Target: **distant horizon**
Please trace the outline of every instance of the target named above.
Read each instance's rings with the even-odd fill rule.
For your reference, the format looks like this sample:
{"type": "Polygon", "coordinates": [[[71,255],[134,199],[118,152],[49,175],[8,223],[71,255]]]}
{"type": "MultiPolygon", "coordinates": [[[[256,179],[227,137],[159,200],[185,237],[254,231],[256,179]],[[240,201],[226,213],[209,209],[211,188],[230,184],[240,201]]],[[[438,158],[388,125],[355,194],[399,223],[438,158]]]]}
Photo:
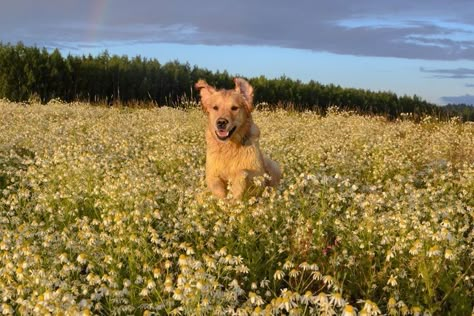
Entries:
{"type": "MultiPolygon", "coordinates": [[[[57,49],[64,58],[68,55],[75,56],[86,56],[90,55],[96,57],[107,52],[111,56],[125,56],[130,59],[137,57],[145,58],[149,60],[155,59],[162,65],[171,62],[178,62],[181,64],[189,64],[192,68],[194,66],[214,72],[226,72],[233,77],[243,77],[249,79],[257,78],[262,76],[268,79],[275,79],[286,78],[304,83],[315,82],[325,85],[331,85],[340,86],[341,88],[366,90],[372,92],[383,92],[394,93],[399,97],[405,96],[412,97],[419,97],[423,100],[438,106],[455,105],[466,105],[474,107],[474,102],[470,95],[445,98],[451,100],[448,102],[435,102],[425,98],[421,95],[417,93],[409,94],[402,94],[389,89],[376,89],[368,87],[359,87],[348,85],[338,84],[331,82],[322,82],[313,78],[306,79],[296,78],[290,76],[284,73],[279,75],[270,76],[266,74],[248,75],[240,73],[235,73],[226,69],[219,68],[213,69],[201,65],[196,63],[192,63],[188,61],[183,61],[177,58],[171,58],[164,61],[159,58],[151,56],[145,56],[141,54],[114,53],[110,48],[96,48],[83,51],[76,49],[73,50],[60,47],[50,47],[35,45],[25,45],[21,40],[16,43],[2,43],[5,44],[16,45],[20,43],[28,47],[36,47],[40,49],[45,49],[51,52],[57,49]]],[[[420,71],[427,71],[424,69],[420,69],[420,71]]],[[[468,83],[466,87],[471,87],[468,83]]]]}
{"type": "Polygon", "coordinates": [[[408,96],[412,97],[416,95],[426,101],[436,105],[443,106],[451,104],[464,104],[474,106],[474,102],[470,95],[451,97],[445,99],[450,101],[440,102],[436,102],[428,99],[417,93],[410,94],[404,93],[403,94],[390,89],[375,89],[370,87],[366,87],[349,85],[337,84],[333,82],[325,82],[309,77],[303,78],[295,78],[285,73],[269,75],[263,73],[248,75],[237,72],[233,72],[227,69],[219,68],[212,69],[201,65],[197,63],[193,63],[187,60],[179,60],[181,59],[171,57],[164,61],[161,59],[154,56],[145,56],[141,54],[132,55],[125,53],[115,53],[109,48],[88,50],[84,51],[78,50],[71,50],[51,47],[46,49],[53,50],[57,48],[63,55],[71,54],[77,56],[85,56],[89,55],[96,56],[108,52],[111,56],[115,55],[120,56],[126,56],[129,58],[139,57],[150,59],[155,59],[160,62],[160,64],[177,61],[182,64],[188,64],[193,67],[195,66],[215,72],[217,71],[222,72],[226,71],[229,75],[237,77],[241,76],[249,79],[256,78],[263,76],[269,79],[277,79],[285,77],[295,81],[299,80],[303,83],[308,83],[311,81],[317,82],[326,85],[331,85],[331,84],[345,88],[350,88],[366,90],[374,92],[389,92],[397,94],[397,96],[408,96]]]}
{"type": "Polygon", "coordinates": [[[400,95],[416,96],[435,104],[461,103],[474,104],[474,9],[470,0],[453,0],[448,3],[438,0],[425,3],[402,0],[395,3],[383,3],[373,0],[361,0],[354,4],[341,1],[325,2],[302,1],[297,4],[290,4],[282,0],[252,2],[244,0],[236,3],[218,2],[203,0],[196,6],[181,0],[171,2],[143,0],[133,4],[124,0],[87,0],[72,3],[53,0],[31,3],[25,0],[3,4],[0,14],[0,41],[14,43],[21,41],[25,44],[58,49],[63,53],[94,55],[106,50],[113,55],[141,56],[156,59],[164,63],[175,60],[215,71],[224,71],[241,76],[276,78],[283,76],[304,82],[312,80],[325,84],[375,91],[390,91],[400,95]]]}

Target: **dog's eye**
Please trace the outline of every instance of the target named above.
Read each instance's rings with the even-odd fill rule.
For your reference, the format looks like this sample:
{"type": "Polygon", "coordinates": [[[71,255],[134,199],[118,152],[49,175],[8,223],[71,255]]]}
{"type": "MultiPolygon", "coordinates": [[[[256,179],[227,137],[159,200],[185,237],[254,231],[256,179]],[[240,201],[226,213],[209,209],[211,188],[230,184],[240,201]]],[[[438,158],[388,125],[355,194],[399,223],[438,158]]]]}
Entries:
{"type": "Polygon", "coordinates": [[[214,106],[213,109],[213,110],[217,111],[218,110],[218,106],[214,106]]]}
{"type": "Polygon", "coordinates": [[[237,106],[232,106],[231,109],[232,111],[236,111],[240,108],[237,106]]]}

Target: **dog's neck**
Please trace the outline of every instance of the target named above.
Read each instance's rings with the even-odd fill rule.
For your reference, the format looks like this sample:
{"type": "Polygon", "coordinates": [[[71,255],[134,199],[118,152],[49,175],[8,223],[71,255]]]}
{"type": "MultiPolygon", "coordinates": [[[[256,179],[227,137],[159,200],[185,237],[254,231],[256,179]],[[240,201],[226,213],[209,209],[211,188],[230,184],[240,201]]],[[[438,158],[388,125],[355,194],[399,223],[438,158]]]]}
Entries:
{"type": "Polygon", "coordinates": [[[251,133],[251,127],[253,123],[250,118],[239,130],[236,134],[237,138],[236,136],[234,140],[231,140],[235,142],[235,143],[241,146],[245,146],[249,144],[250,143],[251,133]]]}

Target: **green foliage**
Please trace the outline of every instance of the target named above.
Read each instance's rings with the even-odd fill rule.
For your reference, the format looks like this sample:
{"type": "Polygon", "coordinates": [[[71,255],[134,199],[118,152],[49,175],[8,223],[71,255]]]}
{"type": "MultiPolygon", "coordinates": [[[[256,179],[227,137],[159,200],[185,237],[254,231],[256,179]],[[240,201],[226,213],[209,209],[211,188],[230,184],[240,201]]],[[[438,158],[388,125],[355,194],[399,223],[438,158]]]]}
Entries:
{"type": "MultiPolygon", "coordinates": [[[[111,55],[106,51],[96,56],[68,56],[64,58],[57,49],[51,52],[35,47],[27,47],[20,43],[14,46],[0,43],[0,97],[15,101],[40,100],[43,104],[52,99],[59,99],[67,102],[76,101],[113,104],[118,103],[127,105],[140,103],[145,104],[180,106],[185,102],[193,104],[198,100],[193,85],[199,79],[204,79],[212,85],[222,88],[231,88],[233,84],[231,75],[226,72],[215,72],[175,61],[161,65],[157,59],[111,55]]],[[[470,106],[442,108],[427,102],[416,96],[399,96],[391,92],[374,92],[362,89],[344,88],[334,85],[323,85],[314,81],[306,83],[284,77],[269,79],[262,76],[249,79],[255,90],[255,102],[265,104],[271,108],[279,107],[299,111],[311,110],[324,114],[331,105],[365,114],[383,115],[391,119],[397,118],[403,113],[408,113],[416,119],[429,115],[441,118],[460,116],[465,120],[474,120],[474,107],[470,106]]]]}
{"type": "Polygon", "coordinates": [[[449,104],[445,106],[445,108],[448,113],[448,115],[461,117],[462,121],[474,121],[474,110],[472,105],[462,104],[449,104]]]}

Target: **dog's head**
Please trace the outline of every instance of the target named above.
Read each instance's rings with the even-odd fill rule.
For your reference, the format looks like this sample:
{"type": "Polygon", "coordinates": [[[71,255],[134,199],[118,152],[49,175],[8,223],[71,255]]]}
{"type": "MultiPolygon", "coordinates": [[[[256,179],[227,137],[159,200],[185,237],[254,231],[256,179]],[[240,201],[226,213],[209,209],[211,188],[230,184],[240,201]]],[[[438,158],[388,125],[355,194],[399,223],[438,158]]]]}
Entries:
{"type": "Polygon", "coordinates": [[[203,110],[208,114],[209,122],[209,128],[218,140],[224,142],[229,140],[239,133],[249,120],[253,107],[253,88],[247,81],[241,78],[234,78],[235,89],[231,90],[217,90],[213,87],[208,85],[204,80],[200,80],[195,84],[196,89],[200,90],[201,100],[203,110]]]}

